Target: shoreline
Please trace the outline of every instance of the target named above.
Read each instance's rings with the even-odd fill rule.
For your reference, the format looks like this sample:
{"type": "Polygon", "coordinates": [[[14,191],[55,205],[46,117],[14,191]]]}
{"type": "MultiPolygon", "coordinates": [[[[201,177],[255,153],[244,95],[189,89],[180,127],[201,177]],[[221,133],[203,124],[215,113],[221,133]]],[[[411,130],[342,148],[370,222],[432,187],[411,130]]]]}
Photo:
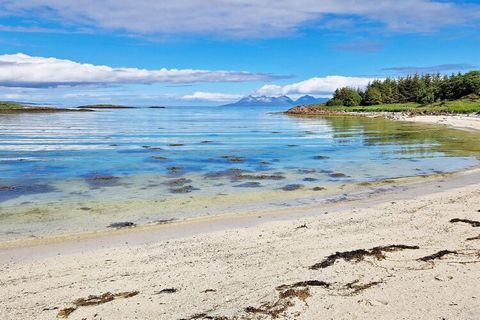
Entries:
{"type": "MultiPolygon", "coordinates": [[[[463,221],[480,221],[480,187],[477,170],[473,176],[463,174],[420,184],[409,190],[400,188],[381,195],[348,203],[340,203],[336,209],[304,208],[285,208],[291,219],[249,219],[206,232],[197,225],[187,234],[179,235],[168,227],[151,232],[145,231],[142,238],[135,231],[108,238],[111,242],[96,238],[85,242],[61,243],[57,246],[16,248],[17,252],[24,250],[22,259],[7,261],[0,265],[0,282],[4,288],[0,293],[0,313],[6,315],[6,319],[51,319],[68,310],[72,312],[68,319],[96,318],[113,319],[268,319],[282,318],[311,319],[320,317],[349,319],[359,317],[390,319],[431,317],[453,319],[474,319],[479,312],[480,289],[476,284],[480,274],[480,240],[475,240],[479,230],[463,221]],[[102,295],[109,292],[125,298],[89,306],[76,306],[73,301],[93,295],[102,295]],[[327,262],[335,254],[360,254],[366,257],[327,262]],[[169,228],[173,237],[163,238],[169,228]],[[466,183],[465,177],[471,177],[470,183],[466,183]]],[[[7,258],[2,249],[1,262],[7,258]]]]}
{"type": "Polygon", "coordinates": [[[480,130],[480,114],[451,114],[447,113],[435,114],[422,114],[407,112],[356,112],[352,111],[346,112],[320,110],[306,105],[304,106],[297,106],[282,113],[291,116],[307,117],[328,116],[350,116],[373,117],[371,118],[380,117],[391,120],[440,125],[462,130],[471,130],[476,131],[480,130]]]}
{"type": "Polygon", "coordinates": [[[5,261],[20,261],[45,258],[55,254],[75,253],[85,250],[94,250],[107,247],[115,247],[126,240],[128,245],[143,245],[161,241],[190,237],[196,235],[271,223],[277,221],[294,221],[300,218],[309,218],[316,217],[319,210],[326,210],[323,214],[331,214],[349,209],[356,206],[374,205],[383,202],[393,200],[402,200],[420,195],[424,196],[439,191],[452,190],[467,185],[473,185],[480,180],[480,166],[466,170],[423,176],[402,177],[364,184],[352,184],[348,189],[341,189],[331,194],[318,203],[300,204],[295,205],[289,204],[282,208],[269,208],[248,210],[240,213],[226,213],[208,216],[200,216],[186,219],[139,225],[132,227],[113,229],[105,229],[82,232],[52,235],[33,239],[29,238],[18,239],[0,242],[0,265],[5,261]],[[32,256],[31,249],[36,249],[32,256]],[[59,250],[54,254],[52,249],[59,250]]]}

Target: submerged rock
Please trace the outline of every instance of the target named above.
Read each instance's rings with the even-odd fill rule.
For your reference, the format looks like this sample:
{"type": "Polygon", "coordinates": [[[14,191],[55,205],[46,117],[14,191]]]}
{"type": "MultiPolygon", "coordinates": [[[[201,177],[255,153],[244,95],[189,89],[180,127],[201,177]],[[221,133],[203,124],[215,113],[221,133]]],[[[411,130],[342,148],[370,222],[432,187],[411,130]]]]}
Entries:
{"type": "Polygon", "coordinates": [[[136,224],[132,222],[115,222],[117,223],[113,223],[109,225],[108,224],[108,228],[113,228],[117,229],[126,228],[136,227],[136,224]]]}
{"type": "Polygon", "coordinates": [[[329,158],[328,156],[316,155],[318,156],[314,156],[313,159],[318,160],[322,160],[329,159],[329,158]]]}
{"type": "Polygon", "coordinates": [[[244,157],[228,155],[224,155],[226,156],[221,156],[221,158],[225,159],[230,162],[234,163],[238,163],[246,161],[244,157]]]}
{"type": "Polygon", "coordinates": [[[172,187],[178,186],[182,186],[188,183],[191,183],[192,181],[192,180],[184,178],[180,178],[176,179],[170,180],[166,182],[163,183],[166,185],[172,187]]]}
{"type": "Polygon", "coordinates": [[[181,170],[182,169],[183,169],[182,167],[172,166],[168,167],[167,166],[167,170],[171,173],[175,173],[181,170]]]}
{"type": "Polygon", "coordinates": [[[196,188],[195,189],[192,185],[188,185],[186,186],[182,186],[178,188],[173,188],[169,190],[173,193],[189,193],[195,190],[199,190],[196,188]]]}
{"type": "Polygon", "coordinates": [[[118,182],[120,178],[115,176],[103,176],[97,175],[85,179],[88,184],[93,188],[104,187],[116,186],[120,184],[118,182]]]}
{"type": "Polygon", "coordinates": [[[338,172],[336,173],[330,173],[329,176],[333,178],[349,177],[347,175],[343,173],[338,173],[338,172]]]}
{"type": "Polygon", "coordinates": [[[288,184],[281,188],[282,190],[287,191],[292,191],[297,190],[303,188],[303,185],[299,184],[288,184]]]}
{"type": "Polygon", "coordinates": [[[205,174],[204,177],[209,178],[223,178],[221,177],[233,178],[240,175],[250,172],[242,169],[228,169],[222,171],[212,172],[205,174]]]}
{"type": "Polygon", "coordinates": [[[55,187],[45,184],[33,184],[31,185],[18,185],[14,186],[12,185],[8,185],[0,186],[0,202],[16,198],[25,195],[48,193],[58,191],[55,187]]]}
{"type": "Polygon", "coordinates": [[[263,186],[258,182],[246,182],[241,184],[235,185],[234,186],[234,187],[241,188],[257,188],[263,186]]]}
{"type": "Polygon", "coordinates": [[[142,146],[143,149],[150,150],[161,150],[163,149],[159,147],[147,146],[142,146]]]}
{"type": "Polygon", "coordinates": [[[234,177],[235,180],[281,180],[285,179],[285,177],[279,174],[273,174],[269,175],[265,174],[241,174],[234,177]]]}
{"type": "Polygon", "coordinates": [[[0,191],[11,191],[16,190],[16,187],[14,186],[0,186],[0,191]]]}

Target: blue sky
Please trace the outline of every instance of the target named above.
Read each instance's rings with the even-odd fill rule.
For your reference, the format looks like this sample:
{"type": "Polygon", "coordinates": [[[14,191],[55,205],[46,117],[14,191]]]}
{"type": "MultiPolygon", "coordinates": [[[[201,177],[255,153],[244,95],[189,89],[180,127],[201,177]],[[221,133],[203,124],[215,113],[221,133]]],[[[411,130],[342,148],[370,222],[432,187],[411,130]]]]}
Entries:
{"type": "Polygon", "coordinates": [[[227,1],[171,0],[160,1],[140,0],[134,2],[122,0],[82,1],[81,5],[72,0],[0,0],[0,99],[69,105],[100,102],[151,105],[216,105],[232,101],[249,94],[286,95],[297,97],[304,94],[327,96],[339,85],[363,86],[372,79],[414,72],[437,72],[448,73],[476,69],[480,64],[478,52],[480,48],[480,3],[476,1],[435,1],[431,0],[377,1],[363,0],[324,1],[304,0],[227,1]]]}

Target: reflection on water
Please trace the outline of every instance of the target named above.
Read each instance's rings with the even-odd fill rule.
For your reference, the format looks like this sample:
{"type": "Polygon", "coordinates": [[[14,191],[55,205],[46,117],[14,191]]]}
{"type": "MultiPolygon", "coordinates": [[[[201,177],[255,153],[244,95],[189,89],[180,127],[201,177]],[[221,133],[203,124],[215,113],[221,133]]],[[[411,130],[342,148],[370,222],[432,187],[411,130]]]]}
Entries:
{"type": "Polygon", "coordinates": [[[317,193],[320,198],[324,190],[342,185],[398,177],[454,171],[477,165],[480,146],[478,134],[432,126],[356,117],[301,118],[271,113],[275,108],[235,108],[177,107],[179,108],[110,110],[87,113],[0,115],[0,239],[10,239],[33,235],[97,229],[121,219],[139,222],[175,219],[243,210],[249,206],[256,209],[299,197],[303,193],[317,193]]]}

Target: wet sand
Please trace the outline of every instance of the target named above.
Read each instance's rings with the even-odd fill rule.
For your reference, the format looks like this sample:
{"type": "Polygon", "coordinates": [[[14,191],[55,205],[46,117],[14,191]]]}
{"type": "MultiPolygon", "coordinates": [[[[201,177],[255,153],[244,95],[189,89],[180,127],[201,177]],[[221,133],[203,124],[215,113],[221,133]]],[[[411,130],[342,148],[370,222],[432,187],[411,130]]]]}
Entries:
{"type": "Polygon", "coordinates": [[[69,319],[339,319],[478,319],[480,315],[480,221],[480,174],[477,169],[464,173],[440,176],[422,182],[396,183],[394,187],[378,192],[362,193],[345,201],[290,207],[235,216],[224,216],[152,227],[113,231],[82,237],[72,236],[45,243],[0,249],[0,313],[3,319],[50,319],[68,314],[69,319]]]}

